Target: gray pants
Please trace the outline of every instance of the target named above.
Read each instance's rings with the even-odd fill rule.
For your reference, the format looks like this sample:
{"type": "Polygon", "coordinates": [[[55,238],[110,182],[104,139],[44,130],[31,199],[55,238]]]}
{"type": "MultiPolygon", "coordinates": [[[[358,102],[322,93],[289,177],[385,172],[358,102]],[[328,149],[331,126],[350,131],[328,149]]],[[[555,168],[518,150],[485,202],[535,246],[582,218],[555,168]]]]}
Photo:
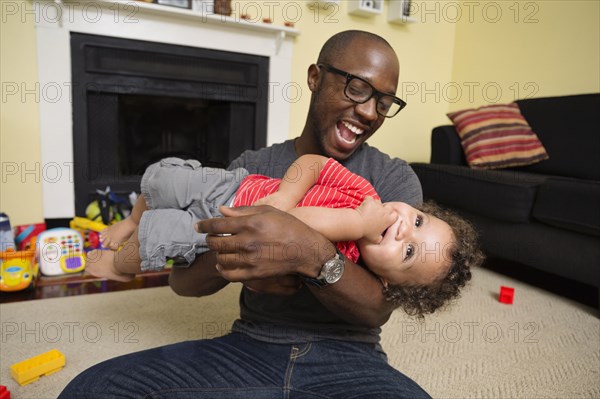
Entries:
{"type": "Polygon", "coordinates": [[[142,179],[141,190],[149,209],[143,213],[138,230],[142,271],[154,271],[163,269],[168,259],[175,259],[184,266],[192,263],[198,254],[208,251],[206,244],[206,235],[195,233],[194,226],[199,220],[220,216],[219,205],[230,205],[241,182],[249,173],[241,168],[230,171],[222,169],[202,167],[198,161],[175,158],[167,158],[148,167],[142,179]]]}

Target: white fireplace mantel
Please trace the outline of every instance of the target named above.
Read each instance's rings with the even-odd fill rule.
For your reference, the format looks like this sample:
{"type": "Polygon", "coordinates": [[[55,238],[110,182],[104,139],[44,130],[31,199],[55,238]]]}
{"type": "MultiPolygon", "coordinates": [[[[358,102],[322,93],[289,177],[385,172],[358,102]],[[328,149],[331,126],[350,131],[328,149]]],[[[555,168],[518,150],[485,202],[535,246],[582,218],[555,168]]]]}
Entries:
{"type": "Polygon", "coordinates": [[[35,0],[36,22],[37,60],[41,99],[39,106],[40,112],[41,159],[48,176],[42,180],[44,218],[70,218],[75,216],[74,174],[79,172],[77,166],[73,164],[72,90],[82,89],[72,82],[71,65],[70,33],[75,32],[235,52],[269,57],[269,93],[267,127],[267,143],[271,144],[287,139],[290,104],[297,87],[291,80],[293,37],[299,34],[298,30],[288,27],[211,14],[205,11],[192,10],[134,1],[98,0],[57,0],[53,2],[35,0]]]}

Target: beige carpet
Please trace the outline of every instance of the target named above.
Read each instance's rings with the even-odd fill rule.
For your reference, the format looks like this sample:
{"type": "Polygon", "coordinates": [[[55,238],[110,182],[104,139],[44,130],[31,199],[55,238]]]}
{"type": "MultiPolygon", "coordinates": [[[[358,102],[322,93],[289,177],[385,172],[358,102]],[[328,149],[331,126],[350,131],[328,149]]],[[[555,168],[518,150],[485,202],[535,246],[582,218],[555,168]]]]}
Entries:
{"type": "MultiPolygon", "coordinates": [[[[600,323],[596,311],[481,268],[474,272],[474,280],[460,302],[449,310],[419,323],[397,311],[385,326],[382,340],[392,365],[413,378],[435,398],[600,398],[600,323]],[[503,305],[496,300],[500,284],[516,287],[515,305],[503,305]]],[[[13,398],[55,398],[68,381],[80,371],[100,361],[117,355],[184,340],[213,337],[225,333],[238,313],[237,298],[240,287],[236,283],[211,298],[194,299],[177,297],[168,287],[34,301],[0,305],[2,332],[0,355],[0,384],[8,386],[13,398]],[[21,388],[10,378],[9,365],[55,348],[66,354],[67,365],[62,371],[21,388]]]]}

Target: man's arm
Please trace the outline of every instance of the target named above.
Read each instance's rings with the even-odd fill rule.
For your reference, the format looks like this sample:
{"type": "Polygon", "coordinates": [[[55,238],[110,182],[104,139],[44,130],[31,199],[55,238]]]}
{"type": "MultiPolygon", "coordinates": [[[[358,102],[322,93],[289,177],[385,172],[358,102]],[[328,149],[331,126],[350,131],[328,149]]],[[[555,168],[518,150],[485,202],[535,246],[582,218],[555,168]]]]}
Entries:
{"type": "MultiPolygon", "coordinates": [[[[309,226],[325,236],[330,241],[352,241],[364,238],[375,243],[381,241],[381,232],[396,220],[397,215],[388,208],[384,208],[380,202],[368,197],[358,209],[343,208],[339,209],[330,208],[310,207],[293,208],[290,213],[309,226]]],[[[170,285],[177,294],[184,296],[200,296],[211,295],[225,286],[229,282],[220,275],[215,266],[216,262],[216,253],[200,255],[195,262],[188,268],[173,268],[170,277],[170,285]]],[[[289,275],[251,281],[243,281],[246,286],[256,291],[284,295],[294,294],[300,287],[300,279],[294,275],[289,275]]]]}
{"type": "MultiPolygon", "coordinates": [[[[218,252],[216,259],[219,265],[220,274],[228,281],[245,281],[297,274],[313,277],[318,275],[323,264],[335,255],[335,247],[328,239],[291,215],[268,206],[254,206],[235,208],[221,208],[224,218],[219,218],[204,220],[198,223],[200,231],[208,233],[207,242],[210,248],[218,252]]],[[[324,306],[339,317],[351,323],[371,327],[381,326],[388,320],[394,307],[384,299],[381,281],[366,269],[347,260],[344,275],[338,282],[323,289],[309,287],[324,306]]]]}
{"type": "MultiPolygon", "coordinates": [[[[365,326],[371,328],[379,327],[386,323],[396,307],[384,298],[381,280],[364,268],[346,259],[344,274],[338,282],[323,289],[310,285],[309,288],[315,296],[326,308],[339,317],[353,324],[365,326]]],[[[319,272],[315,272],[311,277],[316,277],[319,272]]],[[[321,265],[317,265],[320,272],[321,265]]]]}
{"type": "Polygon", "coordinates": [[[182,296],[204,296],[213,294],[226,286],[229,282],[222,277],[215,267],[216,261],[216,253],[211,251],[198,256],[194,262],[188,268],[172,267],[169,277],[169,284],[175,293],[182,296]]]}

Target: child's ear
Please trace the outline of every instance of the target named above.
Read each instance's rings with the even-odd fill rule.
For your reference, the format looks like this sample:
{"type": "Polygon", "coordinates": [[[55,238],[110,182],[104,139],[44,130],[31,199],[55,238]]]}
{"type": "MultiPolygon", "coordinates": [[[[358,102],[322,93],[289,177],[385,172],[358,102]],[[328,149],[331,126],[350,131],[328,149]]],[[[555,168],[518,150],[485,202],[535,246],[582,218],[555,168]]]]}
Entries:
{"type": "Polygon", "coordinates": [[[384,288],[388,288],[388,284],[387,280],[383,279],[385,278],[379,277],[382,284],[384,288]]]}

